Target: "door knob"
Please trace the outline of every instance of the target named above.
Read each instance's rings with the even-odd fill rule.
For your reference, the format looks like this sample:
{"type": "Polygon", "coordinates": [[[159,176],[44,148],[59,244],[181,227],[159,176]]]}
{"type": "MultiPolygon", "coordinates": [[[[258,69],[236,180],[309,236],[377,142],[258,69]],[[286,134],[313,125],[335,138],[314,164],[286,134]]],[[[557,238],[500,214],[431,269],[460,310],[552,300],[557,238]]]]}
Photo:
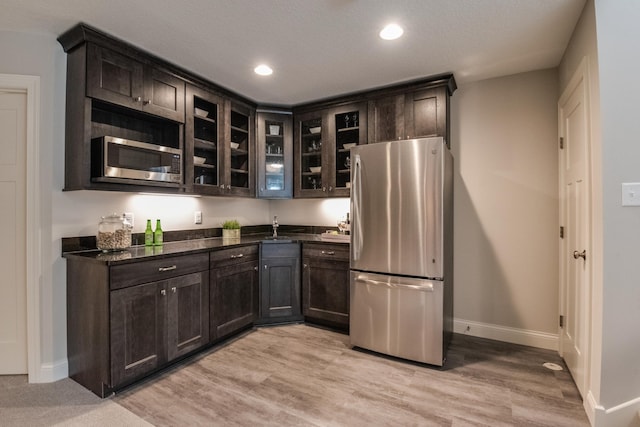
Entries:
{"type": "Polygon", "coordinates": [[[583,252],[578,252],[577,250],[573,252],[573,256],[575,260],[576,259],[583,258],[586,262],[586,250],[581,251],[583,252]]]}

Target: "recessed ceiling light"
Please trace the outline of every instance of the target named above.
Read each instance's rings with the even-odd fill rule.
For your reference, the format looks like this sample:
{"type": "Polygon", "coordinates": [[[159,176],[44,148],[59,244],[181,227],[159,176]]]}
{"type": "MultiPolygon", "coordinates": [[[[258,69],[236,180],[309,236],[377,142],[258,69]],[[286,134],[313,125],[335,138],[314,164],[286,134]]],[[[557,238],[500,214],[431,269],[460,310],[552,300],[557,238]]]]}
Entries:
{"type": "Polygon", "coordinates": [[[379,35],[382,39],[387,40],[394,40],[402,36],[403,32],[403,28],[398,25],[393,23],[387,25],[380,31],[379,35]]]}
{"type": "Polygon", "coordinates": [[[273,72],[272,68],[265,64],[260,64],[262,65],[257,66],[254,70],[255,73],[262,76],[267,76],[272,74],[273,72]]]}

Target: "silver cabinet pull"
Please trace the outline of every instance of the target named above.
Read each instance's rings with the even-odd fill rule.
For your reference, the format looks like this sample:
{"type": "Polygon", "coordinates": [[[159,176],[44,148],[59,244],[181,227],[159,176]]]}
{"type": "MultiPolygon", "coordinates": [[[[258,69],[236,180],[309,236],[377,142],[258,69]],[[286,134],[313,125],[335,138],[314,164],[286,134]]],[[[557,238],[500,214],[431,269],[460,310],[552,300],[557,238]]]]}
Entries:
{"type": "Polygon", "coordinates": [[[254,268],[254,271],[258,271],[258,267],[256,265],[254,268]]]}
{"type": "Polygon", "coordinates": [[[326,186],[323,186],[322,191],[325,192],[326,192],[326,186]]]}
{"type": "Polygon", "coordinates": [[[308,264],[303,264],[303,268],[305,268],[305,270],[308,266],[308,264]]]}
{"type": "Polygon", "coordinates": [[[221,189],[224,189],[225,187],[224,183],[223,185],[222,183],[220,186],[221,189]]]}
{"type": "Polygon", "coordinates": [[[227,188],[226,186],[227,190],[228,190],[232,189],[231,188],[230,184],[227,184],[227,188]]]}
{"type": "Polygon", "coordinates": [[[231,255],[230,258],[232,259],[241,258],[245,255],[243,254],[239,254],[237,255],[231,255]]]}
{"type": "Polygon", "coordinates": [[[177,288],[176,287],[172,287],[171,289],[173,293],[176,293],[177,288]]]}
{"type": "Polygon", "coordinates": [[[150,100],[148,99],[149,100],[144,100],[143,103],[143,105],[147,105],[150,104],[150,100]]]}
{"type": "Polygon", "coordinates": [[[162,289],[160,293],[161,293],[162,296],[165,296],[166,294],[166,290],[164,289],[162,289]]]}
{"type": "Polygon", "coordinates": [[[140,96],[136,97],[134,99],[135,102],[140,102],[142,101],[142,97],[140,96]]]}
{"type": "Polygon", "coordinates": [[[267,270],[268,268],[268,266],[266,265],[264,265],[264,269],[267,270]]]}
{"type": "Polygon", "coordinates": [[[333,189],[332,186],[329,186],[329,191],[330,193],[333,189]]]}
{"type": "Polygon", "coordinates": [[[175,265],[171,265],[173,266],[165,267],[159,267],[158,270],[159,272],[163,272],[175,270],[177,269],[177,266],[175,265]]]}
{"type": "Polygon", "coordinates": [[[335,255],[335,251],[323,251],[325,250],[321,251],[322,254],[329,255],[335,255]]]}

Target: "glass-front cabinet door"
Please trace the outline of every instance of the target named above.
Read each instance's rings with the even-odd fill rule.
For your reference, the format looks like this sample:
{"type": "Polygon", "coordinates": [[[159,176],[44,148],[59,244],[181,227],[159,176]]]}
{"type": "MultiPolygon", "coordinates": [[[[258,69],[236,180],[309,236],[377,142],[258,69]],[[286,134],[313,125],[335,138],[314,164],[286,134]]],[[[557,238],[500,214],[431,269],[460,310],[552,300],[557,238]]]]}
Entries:
{"type": "Polygon", "coordinates": [[[286,112],[257,112],[257,146],[258,166],[257,170],[258,180],[258,198],[291,198],[293,194],[293,163],[292,158],[293,154],[292,115],[286,112]]]}
{"type": "Polygon", "coordinates": [[[228,121],[230,125],[225,131],[225,141],[228,155],[225,156],[225,194],[236,196],[255,196],[255,118],[255,110],[247,106],[232,102],[228,102],[228,121]]]}
{"type": "Polygon", "coordinates": [[[331,181],[332,187],[329,195],[336,197],[349,197],[351,184],[350,180],[351,166],[351,156],[350,149],[358,145],[366,144],[366,120],[367,116],[365,103],[359,103],[334,109],[330,112],[331,130],[333,142],[332,147],[333,161],[331,170],[332,174],[331,181]]]}
{"type": "Polygon", "coordinates": [[[294,133],[295,147],[295,197],[350,197],[351,148],[366,143],[367,115],[366,102],[361,102],[296,115],[294,133]]]}
{"type": "Polygon", "coordinates": [[[188,86],[186,92],[186,128],[185,133],[186,137],[185,146],[185,182],[187,191],[204,194],[223,194],[220,188],[221,178],[221,169],[224,151],[219,143],[223,140],[223,128],[222,119],[223,99],[203,89],[193,86],[188,86]]]}
{"type": "Polygon", "coordinates": [[[328,188],[324,176],[329,163],[327,157],[327,145],[324,139],[328,133],[327,126],[323,111],[299,114],[294,121],[296,125],[294,131],[296,156],[294,167],[295,179],[295,197],[326,197],[328,188]]]}

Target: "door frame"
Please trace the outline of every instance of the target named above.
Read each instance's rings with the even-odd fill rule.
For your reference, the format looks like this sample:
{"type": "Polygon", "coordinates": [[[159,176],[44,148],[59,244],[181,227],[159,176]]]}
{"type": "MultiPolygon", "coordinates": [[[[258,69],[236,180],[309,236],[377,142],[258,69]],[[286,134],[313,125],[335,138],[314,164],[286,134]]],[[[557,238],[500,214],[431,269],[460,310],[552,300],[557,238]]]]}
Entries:
{"type": "MultiPolygon", "coordinates": [[[[585,247],[587,255],[590,259],[585,273],[588,286],[586,290],[585,304],[583,308],[585,314],[584,337],[586,341],[585,345],[584,376],[584,394],[583,399],[586,403],[589,392],[591,381],[592,335],[592,324],[593,268],[593,211],[592,207],[593,187],[591,131],[590,91],[589,78],[588,57],[584,56],[569,82],[563,91],[558,102],[558,137],[562,138],[565,132],[561,108],[582,82],[586,125],[586,142],[585,175],[588,180],[587,187],[587,202],[588,210],[586,217],[588,234],[585,240],[585,247]]],[[[566,275],[568,266],[564,254],[569,250],[565,239],[559,238],[559,314],[565,317],[567,301],[565,297],[567,288],[566,275]]],[[[558,156],[559,178],[558,184],[559,198],[559,223],[566,228],[563,198],[565,179],[563,169],[563,160],[566,154],[558,144],[558,156]]],[[[558,324],[558,351],[560,356],[564,357],[563,327],[558,324]]]]}
{"type": "Polygon", "coordinates": [[[41,329],[40,279],[41,275],[41,249],[42,241],[40,233],[40,187],[39,148],[40,138],[39,134],[40,124],[40,76],[0,74],[0,90],[5,90],[25,92],[27,96],[26,139],[26,271],[27,347],[27,359],[28,379],[29,383],[45,381],[42,374],[42,362],[40,341],[41,329]]]}

